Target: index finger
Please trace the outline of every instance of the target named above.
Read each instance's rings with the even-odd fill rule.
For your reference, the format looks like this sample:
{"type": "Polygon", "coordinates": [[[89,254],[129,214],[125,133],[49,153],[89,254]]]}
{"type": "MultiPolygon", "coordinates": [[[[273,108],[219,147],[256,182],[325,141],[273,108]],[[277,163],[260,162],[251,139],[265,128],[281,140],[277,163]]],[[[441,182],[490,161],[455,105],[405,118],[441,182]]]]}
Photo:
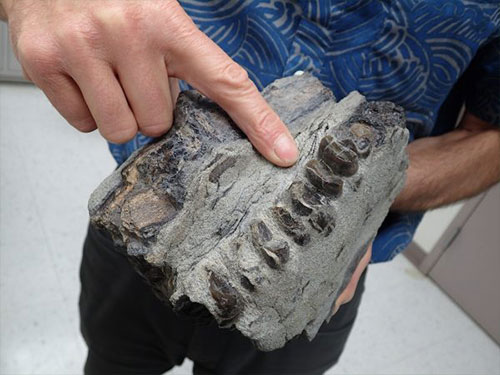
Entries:
{"type": "Polygon", "coordinates": [[[229,57],[224,51],[200,31],[196,31],[196,37],[192,39],[192,44],[177,51],[171,61],[167,61],[168,70],[173,74],[189,83],[222,107],[248,137],[251,142],[264,157],[276,165],[285,167],[294,164],[298,157],[298,150],[293,138],[285,125],[261,95],[254,83],[250,80],[246,71],[229,57]]]}

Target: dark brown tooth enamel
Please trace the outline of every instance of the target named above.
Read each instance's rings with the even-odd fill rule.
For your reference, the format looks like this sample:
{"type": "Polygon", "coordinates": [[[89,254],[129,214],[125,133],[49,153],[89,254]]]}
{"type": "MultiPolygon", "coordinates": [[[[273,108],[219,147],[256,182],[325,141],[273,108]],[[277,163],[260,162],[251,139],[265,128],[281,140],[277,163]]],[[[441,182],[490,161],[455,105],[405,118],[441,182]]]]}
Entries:
{"type": "Polygon", "coordinates": [[[284,264],[289,260],[289,246],[287,242],[282,240],[278,241],[272,241],[262,246],[262,253],[266,262],[271,268],[276,269],[280,268],[284,264]]]}
{"type": "Polygon", "coordinates": [[[263,221],[256,221],[258,222],[254,222],[251,226],[251,233],[253,242],[257,244],[263,244],[271,240],[272,238],[272,234],[268,227],[267,226],[263,221]]]}
{"type": "Polygon", "coordinates": [[[326,237],[331,234],[332,231],[335,226],[335,219],[330,215],[324,212],[320,211],[316,211],[310,216],[309,221],[310,225],[317,231],[326,237]]]}
{"type": "Polygon", "coordinates": [[[342,192],[343,185],[343,181],[338,177],[336,177],[330,169],[319,161],[317,160],[310,160],[305,167],[306,171],[306,175],[311,184],[316,187],[318,191],[329,197],[336,198],[340,196],[342,192]]]}
{"type": "MultiPolygon", "coordinates": [[[[256,221],[251,226],[251,230],[252,242],[254,246],[264,259],[267,265],[274,269],[278,269],[289,260],[289,246],[287,242],[283,240],[272,240],[272,233],[263,221],[256,221]]],[[[293,234],[296,235],[295,231],[293,234]]]]}
{"type": "Polygon", "coordinates": [[[251,292],[254,292],[255,290],[255,285],[253,285],[251,281],[246,276],[242,275],[240,278],[240,284],[246,289],[251,292]]]}
{"type": "Polygon", "coordinates": [[[364,158],[368,156],[371,150],[372,144],[375,138],[375,131],[371,126],[364,123],[356,122],[358,123],[353,123],[350,127],[350,131],[354,136],[354,140],[347,139],[342,142],[358,154],[359,156],[364,158]]]}
{"type": "Polygon", "coordinates": [[[299,221],[294,218],[285,208],[276,206],[271,209],[273,216],[281,229],[289,236],[294,240],[294,242],[302,246],[307,244],[310,240],[310,236],[303,224],[299,221]]]}
{"type": "Polygon", "coordinates": [[[304,202],[308,205],[312,207],[321,206],[325,204],[325,197],[320,194],[317,191],[312,185],[306,183],[305,185],[304,183],[304,188],[302,198],[304,202]]]}
{"type": "Polygon", "coordinates": [[[358,138],[366,138],[370,140],[374,138],[374,132],[373,128],[369,125],[364,123],[358,122],[357,122],[350,125],[350,130],[352,134],[358,138]]]}
{"type": "Polygon", "coordinates": [[[289,191],[293,211],[297,214],[301,216],[306,216],[311,215],[312,209],[304,199],[305,189],[303,182],[297,181],[291,184],[289,191]]]}
{"type": "Polygon", "coordinates": [[[332,136],[326,136],[321,139],[319,150],[319,159],[325,164],[336,174],[343,176],[349,177],[355,174],[358,169],[358,159],[357,155],[354,151],[338,142],[332,136]]]}
{"type": "Polygon", "coordinates": [[[225,320],[233,319],[242,311],[240,299],[241,299],[239,294],[236,289],[232,286],[221,276],[214,272],[210,272],[209,281],[209,290],[212,297],[215,301],[218,309],[218,313],[219,317],[225,320]]]}

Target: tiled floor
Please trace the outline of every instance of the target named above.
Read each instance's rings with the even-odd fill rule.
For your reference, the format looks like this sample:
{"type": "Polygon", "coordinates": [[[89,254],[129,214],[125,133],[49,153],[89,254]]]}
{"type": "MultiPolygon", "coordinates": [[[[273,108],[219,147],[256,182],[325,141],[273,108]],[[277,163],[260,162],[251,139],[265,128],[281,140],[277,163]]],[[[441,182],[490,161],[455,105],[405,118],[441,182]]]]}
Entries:
{"type": "MultiPolygon", "coordinates": [[[[87,222],[86,202],[91,190],[115,167],[104,142],[97,134],[82,135],[68,126],[50,106],[39,90],[27,85],[0,84],[0,189],[0,374],[80,374],[86,349],[78,331],[77,301],[79,285],[78,272],[82,242],[87,222]]],[[[366,291],[358,320],[341,361],[329,374],[500,374],[500,348],[428,279],[426,279],[401,256],[391,263],[370,267],[366,291]]],[[[183,367],[174,370],[172,374],[189,374],[192,365],[187,360],[183,367]]]]}

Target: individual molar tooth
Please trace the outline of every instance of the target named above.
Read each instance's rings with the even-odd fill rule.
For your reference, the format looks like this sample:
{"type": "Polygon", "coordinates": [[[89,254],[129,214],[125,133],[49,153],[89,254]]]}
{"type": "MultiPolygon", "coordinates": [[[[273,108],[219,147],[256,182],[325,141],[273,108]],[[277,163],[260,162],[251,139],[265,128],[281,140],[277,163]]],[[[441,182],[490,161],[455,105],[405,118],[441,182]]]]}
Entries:
{"type": "Polygon", "coordinates": [[[367,124],[360,122],[356,122],[351,124],[349,129],[354,138],[352,141],[352,144],[345,144],[349,147],[353,149],[359,156],[364,158],[368,156],[371,150],[372,144],[376,137],[376,130],[371,126],[367,124]],[[350,146],[354,144],[354,147],[350,146]]]}
{"type": "Polygon", "coordinates": [[[276,269],[288,261],[289,255],[289,247],[288,243],[282,240],[276,240],[272,241],[272,233],[263,221],[258,221],[251,224],[252,241],[255,247],[261,254],[266,262],[271,268],[276,269]]]}
{"type": "Polygon", "coordinates": [[[274,241],[268,243],[261,248],[262,254],[266,262],[271,268],[276,269],[280,268],[284,264],[289,260],[289,246],[287,242],[282,240],[274,241]]]}
{"type": "Polygon", "coordinates": [[[323,193],[323,194],[333,198],[337,198],[341,195],[343,186],[343,181],[339,178],[333,175],[333,172],[326,166],[317,160],[311,160],[305,165],[306,171],[306,175],[311,184],[317,188],[319,192],[323,193]]]}
{"type": "Polygon", "coordinates": [[[209,277],[209,290],[212,297],[215,301],[218,309],[218,313],[219,317],[226,321],[234,319],[242,311],[240,295],[237,290],[222,277],[211,270],[209,277]]]}
{"type": "Polygon", "coordinates": [[[240,280],[240,284],[246,289],[251,292],[254,292],[255,290],[255,286],[249,279],[249,278],[244,275],[241,275],[240,280]]]}
{"type": "Polygon", "coordinates": [[[369,125],[364,123],[358,122],[356,122],[351,124],[349,130],[350,128],[351,133],[357,138],[365,138],[371,140],[373,140],[374,136],[375,136],[373,128],[369,125]]]}
{"type": "Polygon", "coordinates": [[[321,234],[322,234],[326,237],[331,234],[332,231],[335,226],[335,221],[334,217],[329,214],[322,211],[315,211],[309,219],[309,222],[312,227],[321,234]]]}
{"type": "Polygon", "coordinates": [[[319,158],[324,163],[335,173],[344,176],[349,177],[355,174],[358,169],[358,157],[354,151],[338,142],[331,136],[327,136],[323,137],[320,143],[319,150],[319,158]]]}
{"type": "Polygon", "coordinates": [[[303,182],[299,181],[295,181],[290,185],[289,190],[290,197],[293,211],[297,214],[301,216],[307,216],[311,214],[312,210],[310,204],[306,203],[304,199],[305,191],[305,187],[303,182]]]}
{"type": "Polygon", "coordinates": [[[360,138],[355,141],[356,150],[354,151],[360,156],[364,158],[366,158],[369,154],[371,150],[372,143],[371,142],[368,138],[360,138]]]}
{"type": "Polygon", "coordinates": [[[306,204],[311,207],[319,207],[327,204],[325,197],[319,193],[318,192],[316,188],[315,188],[311,185],[307,183],[304,183],[304,188],[303,192],[302,199],[305,203],[306,204]]]}
{"type": "Polygon", "coordinates": [[[354,152],[360,157],[362,158],[366,158],[369,154],[371,150],[371,142],[370,140],[366,138],[352,139],[346,138],[348,139],[342,139],[340,142],[343,146],[348,148],[354,152]]]}
{"type": "Polygon", "coordinates": [[[292,215],[285,208],[276,206],[271,209],[273,216],[281,229],[289,236],[294,240],[294,242],[302,246],[307,244],[310,240],[310,236],[303,224],[299,221],[292,217],[292,215]]]}
{"type": "Polygon", "coordinates": [[[272,238],[272,234],[268,227],[267,226],[263,221],[257,221],[253,223],[252,224],[250,228],[251,229],[252,241],[256,244],[261,245],[271,240],[272,238]]]}
{"type": "MultiPolygon", "coordinates": [[[[153,238],[157,233],[161,225],[167,222],[177,215],[177,211],[167,195],[158,195],[152,189],[148,190],[144,189],[129,196],[127,201],[123,204],[120,216],[121,224],[129,233],[141,238],[153,238]]],[[[138,246],[131,245],[131,251],[138,250],[138,246]]]]}

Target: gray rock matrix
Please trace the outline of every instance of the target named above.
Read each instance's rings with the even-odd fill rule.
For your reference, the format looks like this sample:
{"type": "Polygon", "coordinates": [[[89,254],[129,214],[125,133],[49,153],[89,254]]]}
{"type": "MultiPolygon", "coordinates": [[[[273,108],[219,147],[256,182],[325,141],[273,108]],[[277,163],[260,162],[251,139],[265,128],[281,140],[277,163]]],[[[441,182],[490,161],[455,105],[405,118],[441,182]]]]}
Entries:
{"type": "Polygon", "coordinates": [[[90,218],[94,225],[109,232],[161,299],[172,304],[175,310],[193,315],[210,313],[222,327],[234,327],[254,342],[260,350],[269,351],[282,347],[289,340],[303,332],[312,341],[324,321],[330,319],[335,300],[347,284],[358,262],[373,239],[393,200],[403,186],[407,161],[405,148],[408,138],[403,109],[389,102],[368,102],[356,91],[337,103],[331,92],[311,75],[303,74],[277,80],[263,91],[264,96],[291,131],[300,149],[300,158],[292,168],[278,168],[262,158],[221,109],[211,101],[194,91],[182,92],[177,103],[173,128],[160,140],[137,151],[96,189],[89,201],[90,218]]]}

